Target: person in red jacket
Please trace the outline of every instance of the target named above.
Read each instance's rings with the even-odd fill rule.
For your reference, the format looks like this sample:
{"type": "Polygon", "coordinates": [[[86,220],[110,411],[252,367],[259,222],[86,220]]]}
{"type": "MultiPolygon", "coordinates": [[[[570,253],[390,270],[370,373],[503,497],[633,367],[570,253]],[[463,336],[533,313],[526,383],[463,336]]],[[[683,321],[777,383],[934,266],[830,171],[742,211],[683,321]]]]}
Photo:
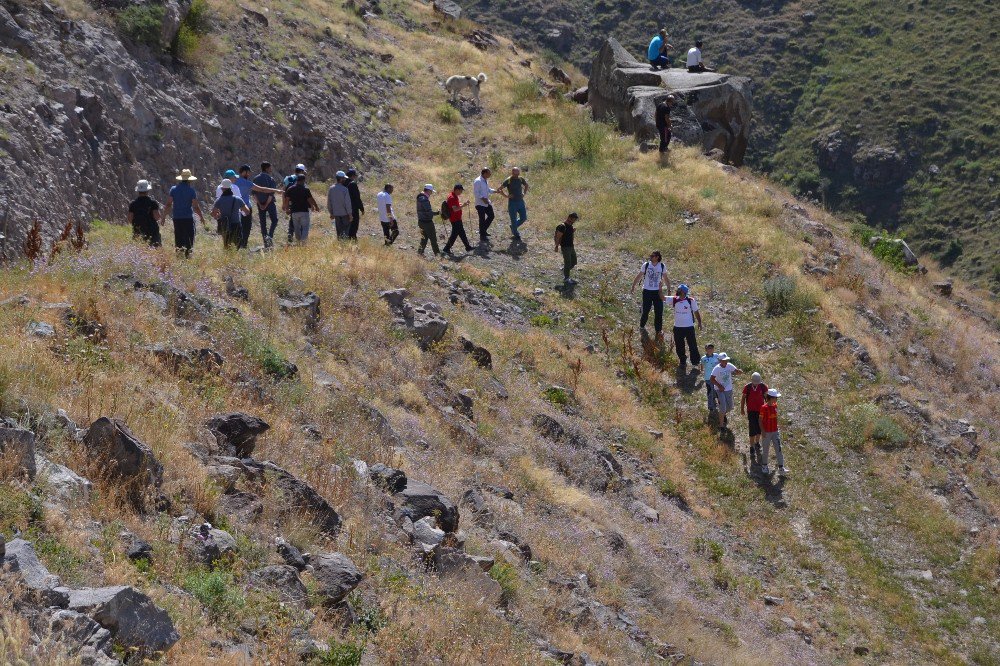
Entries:
{"type": "Polygon", "coordinates": [[[463,221],[463,208],[470,204],[467,200],[464,204],[460,200],[460,195],[464,192],[463,184],[457,183],[446,200],[446,204],[450,214],[451,232],[449,239],[443,249],[444,254],[451,254],[451,249],[457,239],[461,239],[467,252],[471,252],[473,249],[467,238],[463,221]]]}
{"type": "Polygon", "coordinates": [[[751,378],[751,382],[745,385],[742,391],[741,404],[741,414],[747,415],[749,428],[749,439],[751,455],[756,454],[760,459],[760,445],[761,431],[759,417],[759,411],[766,401],[768,386],[763,383],[761,375],[755,371],[751,378]]]}
{"type": "Polygon", "coordinates": [[[777,405],[778,398],[782,395],[775,389],[768,389],[766,396],[766,403],[760,408],[760,423],[763,434],[762,443],[763,451],[761,460],[762,464],[761,472],[765,475],[770,475],[771,471],[768,465],[770,447],[773,442],[775,449],[779,476],[783,478],[789,473],[789,469],[784,465],[778,422],[777,405]]]}

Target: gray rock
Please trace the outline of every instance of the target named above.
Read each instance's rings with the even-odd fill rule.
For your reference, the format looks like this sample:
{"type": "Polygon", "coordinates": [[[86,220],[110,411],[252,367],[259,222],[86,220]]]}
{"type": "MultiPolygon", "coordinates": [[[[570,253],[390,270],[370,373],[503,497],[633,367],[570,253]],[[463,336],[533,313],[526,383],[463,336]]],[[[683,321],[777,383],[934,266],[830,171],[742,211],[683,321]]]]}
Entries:
{"type": "Polygon", "coordinates": [[[301,552],[293,545],[288,543],[285,539],[278,537],[276,540],[276,550],[285,563],[298,571],[304,571],[307,565],[307,563],[301,552]]]}
{"type": "Polygon", "coordinates": [[[183,539],[183,548],[194,561],[210,566],[222,559],[235,554],[237,550],[236,540],[226,531],[210,527],[207,523],[201,526],[193,528],[183,539]]]}
{"type": "Polygon", "coordinates": [[[413,538],[415,543],[430,546],[435,546],[441,544],[445,538],[445,532],[437,527],[435,519],[429,516],[413,522],[412,526],[413,538]]]}
{"type": "Polygon", "coordinates": [[[157,311],[161,313],[167,313],[169,306],[166,298],[157,293],[149,291],[140,291],[135,293],[135,299],[141,302],[148,304],[157,311]]]}
{"type": "Polygon", "coordinates": [[[672,93],[678,100],[671,117],[673,136],[684,143],[699,146],[707,153],[714,149],[720,150],[726,163],[742,166],[749,139],[751,119],[751,81],[747,78],[715,73],[689,73],[685,70],[673,69],[652,71],[647,64],[639,63],[613,38],[609,38],[595,58],[588,88],[589,102],[596,120],[614,119],[622,131],[634,134],[639,142],[657,139],[654,115],[656,104],[672,93]]]}
{"type": "Polygon", "coordinates": [[[55,330],[53,326],[45,322],[39,322],[31,321],[27,328],[27,332],[34,337],[47,338],[55,336],[55,330]]]}
{"type": "MultiPolygon", "coordinates": [[[[225,289],[228,296],[240,300],[249,301],[250,297],[248,289],[240,285],[236,284],[232,276],[225,276],[224,281],[225,289]]],[[[263,14],[258,13],[243,7],[243,11],[261,15],[260,16],[264,18],[264,25],[266,28],[267,20],[263,14]]]]}
{"type": "Polygon", "coordinates": [[[71,646],[69,650],[71,654],[77,653],[85,647],[91,647],[95,652],[106,653],[110,650],[112,638],[111,632],[86,615],[73,610],[61,609],[53,612],[48,619],[47,633],[54,641],[71,646]]]}
{"type": "Polygon", "coordinates": [[[49,460],[37,453],[35,459],[38,479],[44,482],[49,496],[65,502],[69,501],[80,500],[86,501],[89,497],[93,486],[89,480],[79,475],[69,468],[49,460]]]}
{"type": "Polygon", "coordinates": [[[254,522],[263,514],[263,502],[257,495],[243,491],[231,490],[220,497],[216,505],[216,512],[226,517],[231,524],[249,524],[254,522]]]}
{"type": "Polygon", "coordinates": [[[5,7],[0,6],[0,41],[6,45],[14,48],[21,55],[27,58],[33,54],[35,38],[32,33],[20,27],[5,7]]]}
{"type": "Polygon", "coordinates": [[[933,289],[943,296],[951,296],[953,292],[953,283],[950,281],[943,281],[941,282],[936,282],[932,284],[933,289]]]}
{"type": "Polygon", "coordinates": [[[271,428],[263,419],[238,412],[214,416],[206,422],[206,426],[215,437],[217,444],[224,455],[230,455],[242,458],[250,457],[254,451],[257,437],[271,428]]]}
{"type": "Polygon", "coordinates": [[[490,351],[484,347],[478,345],[466,336],[461,336],[460,341],[463,351],[471,356],[480,367],[488,369],[492,369],[492,355],[490,351]]]}
{"type": "Polygon", "coordinates": [[[181,349],[159,345],[152,345],[145,348],[173,372],[178,372],[184,369],[191,369],[199,371],[206,371],[216,374],[220,371],[225,362],[224,357],[214,350],[208,348],[188,349],[181,349]]]}
{"type": "Polygon", "coordinates": [[[391,493],[398,493],[404,490],[407,485],[407,478],[405,473],[401,470],[390,467],[381,463],[377,463],[370,466],[368,470],[369,475],[373,482],[384,488],[391,493]]]}
{"type": "Polygon", "coordinates": [[[315,330],[318,325],[320,318],[320,297],[313,292],[308,292],[302,295],[291,295],[278,299],[278,305],[281,311],[292,315],[304,317],[306,330],[315,330]]]}
{"type": "Polygon", "coordinates": [[[152,546],[147,542],[132,534],[128,540],[128,546],[126,550],[126,556],[129,560],[134,562],[143,559],[152,560],[152,546]]]}
{"type": "Polygon", "coordinates": [[[274,493],[282,498],[280,505],[275,507],[281,514],[306,514],[317,527],[327,535],[337,535],[341,526],[341,518],[335,509],[311,486],[282,468],[269,461],[261,462],[246,458],[241,463],[246,471],[263,480],[264,484],[270,487],[274,493]]]}
{"type": "Polygon", "coordinates": [[[426,484],[409,480],[405,489],[393,497],[400,505],[398,512],[398,517],[406,517],[415,522],[422,518],[429,516],[436,518],[439,527],[446,532],[457,532],[459,521],[459,511],[455,504],[437,490],[426,484]]]}
{"type": "Polygon", "coordinates": [[[0,454],[14,462],[16,472],[25,475],[32,481],[36,476],[35,435],[32,431],[20,428],[0,427],[0,454]]]}
{"type": "Polygon", "coordinates": [[[572,80],[568,74],[564,70],[557,66],[553,65],[548,72],[550,79],[560,84],[568,86],[572,84],[572,80]]]}
{"type": "Polygon", "coordinates": [[[387,302],[391,309],[401,309],[409,294],[409,293],[404,287],[380,292],[379,297],[387,302]]]}
{"type": "Polygon", "coordinates": [[[348,557],[340,553],[319,553],[312,562],[313,575],[318,585],[318,591],[328,603],[336,604],[342,601],[359,585],[363,578],[363,574],[348,557]]]}
{"type": "Polygon", "coordinates": [[[6,544],[5,537],[0,533],[0,562],[2,562],[6,552],[6,544]]]}
{"type": "Polygon", "coordinates": [[[101,464],[111,478],[115,478],[132,483],[130,495],[136,504],[141,504],[141,495],[146,486],[160,487],[162,480],[163,469],[150,447],[135,436],[122,420],[101,417],[91,425],[83,439],[83,443],[89,455],[101,464]]]}
{"type": "Polygon", "coordinates": [[[631,505],[631,510],[635,516],[647,522],[655,523],[659,522],[659,513],[651,507],[639,501],[633,501],[631,505]]]}
{"type": "Polygon", "coordinates": [[[308,596],[307,589],[298,576],[296,568],[286,565],[273,565],[249,572],[249,580],[253,585],[276,593],[277,598],[284,602],[300,604],[306,601],[308,596]]]}
{"type": "Polygon", "coordinates": [[[88,615],[104,628],[110,631],[115,642],[143,657],[154,657],[170,649],[180,638],[168,613],[155,605],[149,597],[128,586],[75,589],[69,594],[69,609],[88,615]]]}
{"type": "Polygon", "coordinates": [[[462,13],[461,6],[452,0],[433,0],[433,7],[435,11],[442,14],[451,19],[456,20],[460,18],[462,13]]]}
{"type": "Polygon", "coordinates": [[[19,575],[21,582],[38,601],[47,606],[54,606],[65,608],[69,602],[69,590],[63,586],[59,577],[50,573],[47,569],[39,560],[32,545],[23,539],[15,539],[5,544],[4,564],[19,575]]]}
{"type": "Polygon", "coordinates": [[[574,102],[578,104],[584,105],[589,103],[589,86],[583,86],[575,90],[568,94],[570,99],[574,102]]]}

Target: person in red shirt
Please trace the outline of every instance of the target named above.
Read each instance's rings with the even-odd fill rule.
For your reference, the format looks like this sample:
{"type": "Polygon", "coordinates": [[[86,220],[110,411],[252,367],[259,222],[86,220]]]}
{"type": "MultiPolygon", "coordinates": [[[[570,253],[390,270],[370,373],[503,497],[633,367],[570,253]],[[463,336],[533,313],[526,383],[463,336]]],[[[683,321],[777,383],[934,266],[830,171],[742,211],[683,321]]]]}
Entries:
{"type": "Polygon", "coordinates": [[[763,454],[761,459],[762,465],[761,472],[765,475],[770,475],[771,471],[768,465],[770,447],[773,442],[775,449],[779,476],[783,478],[789,473],[789,469],[785,467],[781,445],[778,422],[777,405],[778,398],[782,395],[775,389],[768,389],[766,396],[766,402],[760,409],[760,423],[763,434],[762,439],[763,454]]]}
{"type": "Polygon", "coordinates": [[[743,387],[741,401],[741,414],[747,415],[749,427],[749,438],[751,457],[755,454],[760,458],[760,445],[761,431],[759,419],[759,410],[765,403],[765,399],[768,388],[763,382],[760,374],[755,372],[751,378],[751,382],[743,387]]]}
{"type": "Polygon", "coordinates": [[[449,219],[451,223],[451,234],[443,250],[444,254],[451,254],[451,249],[457,238],[461,239],[467,252],[471,252],[473,249],[467,238],[463,221],[463,208],[470,204],[467,200],[464,204],[460,200],[460,196],[464,190],[463,184],[457,183],[445,202],[449,212],[449,219]]]}

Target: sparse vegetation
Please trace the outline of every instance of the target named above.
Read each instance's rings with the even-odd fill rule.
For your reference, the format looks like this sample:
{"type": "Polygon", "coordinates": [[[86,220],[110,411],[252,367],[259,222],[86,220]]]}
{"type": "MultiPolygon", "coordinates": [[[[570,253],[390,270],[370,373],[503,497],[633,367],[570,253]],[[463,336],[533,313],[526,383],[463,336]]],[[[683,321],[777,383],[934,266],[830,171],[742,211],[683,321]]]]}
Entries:
{"type": "Polygon", "coordinates": [[[133,4],[127,6],[117,14],[116,19],[119,32],[127,39],[136,44],[148,46],[160,46],[161,33],[165,10],[162,4],[152,3],[150,4],[133,4]]]}

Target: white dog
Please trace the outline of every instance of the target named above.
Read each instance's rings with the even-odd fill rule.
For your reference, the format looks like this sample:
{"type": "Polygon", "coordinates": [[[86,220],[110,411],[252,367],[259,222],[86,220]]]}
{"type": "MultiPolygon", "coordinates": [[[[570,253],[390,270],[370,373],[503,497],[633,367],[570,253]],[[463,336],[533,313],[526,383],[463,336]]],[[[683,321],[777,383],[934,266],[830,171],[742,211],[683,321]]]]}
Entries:
{"type": "Polygon", "coordinates": [[[480,101],[480,88],[481,84],[486,82],[488,77],[485,73],[480,73],[477,77],[457,75],[449,77],[445,83],[445,89],[452,94],[452,103],[457,102],[459,94],[465,90],[470,90],[478,105],[480,101]]]}

